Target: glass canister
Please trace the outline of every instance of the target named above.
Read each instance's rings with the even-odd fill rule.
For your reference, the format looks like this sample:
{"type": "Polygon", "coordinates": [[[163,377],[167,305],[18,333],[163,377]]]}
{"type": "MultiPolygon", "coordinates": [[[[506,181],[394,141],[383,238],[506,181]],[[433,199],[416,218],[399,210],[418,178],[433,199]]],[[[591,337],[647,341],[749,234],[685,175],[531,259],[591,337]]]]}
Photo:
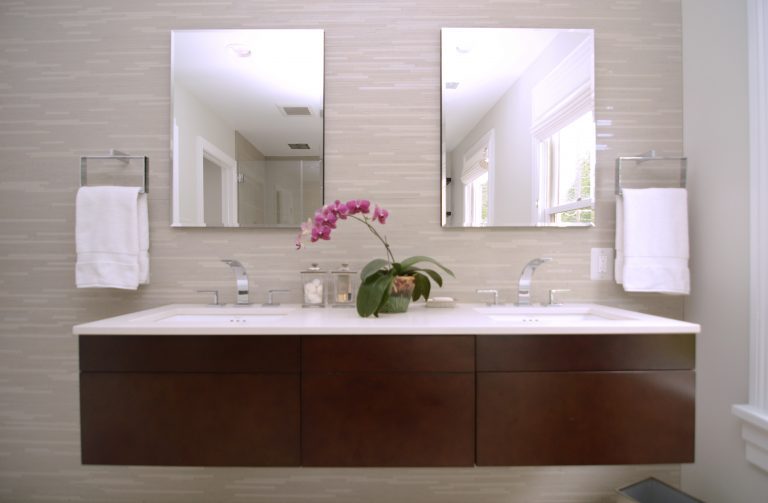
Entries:
{"type": "Polygon", "coordinates": [[[333,307],[351,307],[355,305],[356,283],[356,272],[351,270],[348,264],[342,263],[340,269],[331,272],[332,280],[332,294],[331,303],[333,307]]]}
{"type": "Polygon", "coordinates": [[[303,307],[325,307],[325,303],[326,281],[327,273],[321,270],[318,264],[314,263],[306,270],[300,272],[303,288],[303,307]]]}

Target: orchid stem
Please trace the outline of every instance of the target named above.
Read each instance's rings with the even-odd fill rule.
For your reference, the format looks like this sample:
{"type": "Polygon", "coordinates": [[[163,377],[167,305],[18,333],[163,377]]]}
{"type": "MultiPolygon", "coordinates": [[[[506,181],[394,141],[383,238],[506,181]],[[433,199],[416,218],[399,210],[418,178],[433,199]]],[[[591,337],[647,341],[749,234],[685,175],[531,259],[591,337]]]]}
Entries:
{"type": "Polygon", "coordinates": [[[395,263],[395,260],[388,243],[385,237],[382,237],[370,223],[369,219],[365,216],[362,218],[352,215],[348,216],[365,224],[374,235],[381,241],[385,248],[387,255],[390,264],[395,263]]]}

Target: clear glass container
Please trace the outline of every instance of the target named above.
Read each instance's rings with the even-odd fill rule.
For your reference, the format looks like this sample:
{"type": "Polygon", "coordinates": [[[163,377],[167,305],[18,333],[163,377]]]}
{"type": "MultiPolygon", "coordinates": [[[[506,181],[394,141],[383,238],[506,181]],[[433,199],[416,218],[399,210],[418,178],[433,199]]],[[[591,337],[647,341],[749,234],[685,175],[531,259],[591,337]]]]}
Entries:
{"type": "Polygon", "coordinates": [[[325,307],[326,299],[327,272],[320,269],[319,265],[314,263],[306,270],[300,272],[303,289],[303,307],[325,307]]]}
{"type": "Polygon", "coordinates": [[[355,305],[356,285],[356,272],[351,270],[348,264],[342,263],[340,269],[331,272],[332,279],[331,302],[332,307],[351,307],[355,305]]]}

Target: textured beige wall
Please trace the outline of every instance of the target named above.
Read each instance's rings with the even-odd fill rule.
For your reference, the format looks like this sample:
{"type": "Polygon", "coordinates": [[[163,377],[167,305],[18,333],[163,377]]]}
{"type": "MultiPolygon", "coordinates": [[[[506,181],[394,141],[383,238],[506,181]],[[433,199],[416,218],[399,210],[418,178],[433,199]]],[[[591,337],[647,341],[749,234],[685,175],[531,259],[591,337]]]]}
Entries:
{"type": "Polygon", "coordinates": [[[289,27],[326,29],[326,178],[328,199],[366,197],[379,201],[392,212],[385,229],[397,257],[423,253],[438,258],[458,274],[443,291],[464,300],[476,299],[475,288],[498,287],[507,300],[513,295],[517,275],[527,259],[548,254],[556,260],[538,270],[534,296],[542,301],[547,288],[571,288],[565,300],[601,302],[681,318],[682,300],[670,297],[623,294],[613,283],[589,281],[589,247],[611,247],[614,227],[612,162],[615,156],[649,150],[680,151],[682,130],[680,0],[570,0],[384,1],[211,0],[177,1],[14,0],[0,2],[0,421],[0,501],[20,501],[221,501],[239,498],[273,502],[313,500],[354,501],[496,502],[523,501],[608,501],[610,489],[652,473],[675,482],[679,467],[586,467],[494,470],[319,470],[128,468],[79,466],[77,344],[70,331],[73,324],[177,301],[205,302],[194,290],[220,288],[226,301],[233,301],[233,281],[221,258],[238,258],[249,267],[255,300],[261,300],[267,288],[292,287],[292,301],[299,301],[298,271],[314,260],[332,269],[345,260],[358,267],[383,251],[364,230],[347,222],[330,241],[294,253],[292,231],[170,229],[169,53],[171,29],[289,27]],[[442,230],[439,225],[439,28],[451,26],[595,28],[598,132],[597,227],[592,229],[442,230]],[[78,156],[104,152],[111,147],[150,156],[151,284],[138,292],[74,289],[74,199],[78,181],[78,156]]]}

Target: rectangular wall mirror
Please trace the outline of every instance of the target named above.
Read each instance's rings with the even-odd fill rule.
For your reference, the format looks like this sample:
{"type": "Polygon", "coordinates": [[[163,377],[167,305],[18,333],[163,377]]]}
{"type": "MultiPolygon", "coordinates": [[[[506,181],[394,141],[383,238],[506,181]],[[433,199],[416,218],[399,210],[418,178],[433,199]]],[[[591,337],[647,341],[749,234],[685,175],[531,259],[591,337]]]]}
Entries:
{"type": "Polygon", "coordinates": [[[324,31],[315,29],[255,29],[251,30],[178,30],[172,32],[171,55],[172,137],[172,227],[297,227],[323,204],[324,156],[323,114],[324,92],[324,31]]]}
{"type": "Polygon", "coordinates": [[[442,223],[444,227],[594,226],[595,157],[596,143],[594,111],[594,31],[581,29],[445,28],[442,32],[441,90],[442,94],[442,156],[441,161],[442,223]]]}

